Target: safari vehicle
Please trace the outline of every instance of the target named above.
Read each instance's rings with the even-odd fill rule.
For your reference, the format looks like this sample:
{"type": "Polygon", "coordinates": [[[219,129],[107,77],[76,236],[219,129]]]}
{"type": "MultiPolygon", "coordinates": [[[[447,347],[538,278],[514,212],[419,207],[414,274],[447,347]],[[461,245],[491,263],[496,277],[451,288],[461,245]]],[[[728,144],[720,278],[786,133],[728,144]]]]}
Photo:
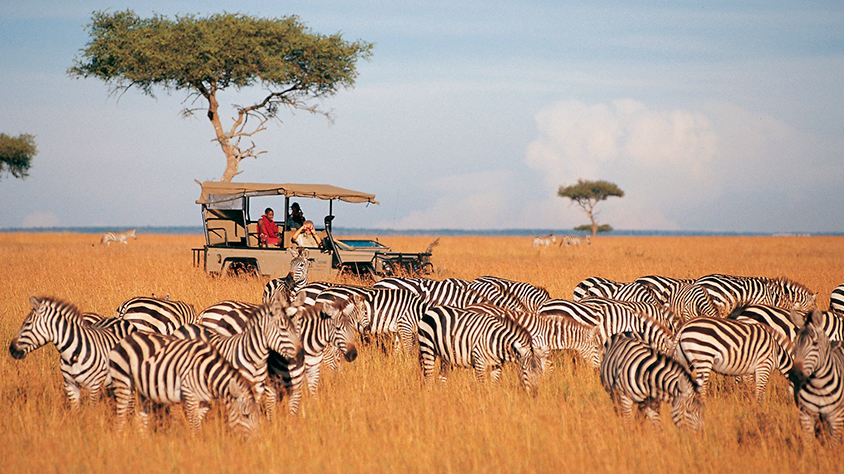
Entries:
{"type": "Polygon", "coordinates": [[[295,245],[290,241],[294,230],[286,226],[291,198],[328,201],[328,213],[323,220],[324,228],[315,228],[322,241],[319,248],[309,248],[308,257],[311,263],[308,276],[311,280],[330,279],[343,270],[360,275],[427,274],[433,270],[430,248],[422,253],[397,253],[376,240],[336,238],[332,230],[334,201],[378,204],[374,195],[328,185],[252,183],[202,182],[200,198],[196,201],[201,207],[205,243],[205,247],[192,249],[194,266],[203,266],[209,274],[254,273],[271,276],[282,276],[287,274],[295,245]],[[284,219],[278,222],[281,246],[259,246],[257,223],[260,218],[250,215],[250,199],[267,198],[284,196],[284,219]]]}

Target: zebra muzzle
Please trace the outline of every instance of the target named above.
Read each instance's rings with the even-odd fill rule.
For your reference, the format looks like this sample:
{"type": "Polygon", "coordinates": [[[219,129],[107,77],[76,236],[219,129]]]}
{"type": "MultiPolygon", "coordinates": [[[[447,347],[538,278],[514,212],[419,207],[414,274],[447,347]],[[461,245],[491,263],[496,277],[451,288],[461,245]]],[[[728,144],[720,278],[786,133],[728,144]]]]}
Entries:
{"type": "Polygon", "coordinates": [[[25,358],[26,352],[18,348],[16,342],[18,341],[15,339],[10,342],[9,351],[12,357],[19,360],[25,358]]]}
{"type": "Polygon", "coordinates": [[[355,347],[352,347],[348,349],[348,350],[344,355],[347,362],[351,362],[355,360],[357,356],[357,351],[355,347]]]}

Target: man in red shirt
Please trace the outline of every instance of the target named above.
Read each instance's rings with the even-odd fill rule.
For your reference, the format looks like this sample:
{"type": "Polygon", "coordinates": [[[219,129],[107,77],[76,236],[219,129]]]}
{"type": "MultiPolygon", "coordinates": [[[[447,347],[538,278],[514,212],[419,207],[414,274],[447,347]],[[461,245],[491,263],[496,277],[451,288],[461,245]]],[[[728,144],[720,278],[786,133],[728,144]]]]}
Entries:
{"type": "Polygon", "coordinates": [[[259,244],[262,245],[271,245],[278,246],[281,244],[281,240],[278,234],[278,225],[273,221],[274,213],[273,208],[267,208],[264,215],[260,218],[257,225],[259,244]]]}

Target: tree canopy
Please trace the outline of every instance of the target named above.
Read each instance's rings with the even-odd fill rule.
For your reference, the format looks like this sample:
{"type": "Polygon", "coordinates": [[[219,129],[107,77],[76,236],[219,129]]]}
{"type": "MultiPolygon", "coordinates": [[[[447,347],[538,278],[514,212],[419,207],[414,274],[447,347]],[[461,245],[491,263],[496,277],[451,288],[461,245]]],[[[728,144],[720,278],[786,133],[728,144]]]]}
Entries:
{"type": "MultiPolygon", "coordinates": [[[[207,17],[179,16],[172,20],[160,15],[142,19],[130,10],[119,12],[94,12],[88,31],[91,38],[67,73],[73,77],[96,77],[110,85],[114,94],[133,87],[152,97],[156,88],[184,91],[191,96],[204,99],[205,111],[215,130],[216,138],[226,158],[226,167],[221,181],[230,181],[237,174],[240,161],[247,157],[255,157],[264,152],[256,151],[254,143],[241,145],[242,138],[250,141],[254,134],[265,129],[267,120],[276,118],[280,107],[327,115],[314,100],[331,96],[342,88],[352,87],[357,76],[356,61],[369,58],[373,44],[358,40],[353,42],[345,41],[340,33],[325,35],[312,32],[296,17],[261,18],[240,14],[215,14],[207,17]],[[235,112],[230,129],[225,130],[219,116],[218,92],[231,88],[238,89],[260,85],[264,90],[249,106],[234,105],[235,112]]],[[[185,108],[184,115],[192,115],[197,109],[185,108]]]]}
{"type": "Polygon", "coordinates": [[[578,229],[587,228],[591,229],[593,238],[599,231],[612,230],[607,224],[599,225],[596,220],[598,212],[594,209],[598,203],[605,200],[609,197],[624,197],[624,192],[615,184],[604,180],[592,181],[584,180],[580,179],[576,184],[568,186],[561,186],[558,191],[558,196],[570,199],[585,211],[591,222],[588,226],[579,226],[578,229]]]}
{"type": "Polygon", "coordinates": [[[7,173],[16,178],[25,178],[28,174],[29,169],[33,158],[37,153],[36,145],[34,136],[29,134],[21,134],[15,138],[0,132],[0,179],[7,173]]]}

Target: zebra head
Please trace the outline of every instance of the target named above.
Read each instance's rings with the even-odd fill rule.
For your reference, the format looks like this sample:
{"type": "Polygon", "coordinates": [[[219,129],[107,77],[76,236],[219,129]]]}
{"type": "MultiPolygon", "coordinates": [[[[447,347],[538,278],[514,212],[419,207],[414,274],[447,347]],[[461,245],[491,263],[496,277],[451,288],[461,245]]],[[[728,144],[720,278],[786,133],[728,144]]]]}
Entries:
{"type": "Polygon", "coordinates": [[[521,371],[521,378],[526,390],[535,397],[538,393],[538,381],[544,370],[549,353],[548,347],[534,348],[530,345],[524,345],[517,341],[515,341],[512,348],[521,371]]]}
{"type": "Polygon", "coordinates": [[[238,375],[229,381],[224,397],[228,412],[227,420],[228,424],[233,430],[249,435],[254,434],[258,427],[260,410],[256,400],[256,396],[247,383],[242,377],[238,375]]]}
{"type": "Polygon", "coordinates": [[[770,281],[769,283],[775,296],[775,306],[790,310],[805,311],[809,311],[817,307],[817,292],[814,293],[805,286],[799,283],[783,277],[770,281]]]}
{"type": "Polygon", "coordinates": [[[78,309],[74,305],[49,298],[38,298],[32,295],[30,302],[32,309],[23,322],[21,327],[10,343],[9,350],[12,357],[16,359],[22,359],[30,352],[50,342],[58,343],[58,333],[55,323],[60,317],[70,322],[81,324],[81,320],[78,309]]]}
{"type": "Polygon", "coordinates": [[[793,365],[789,377],[796,387],[801,385],[814,374],[824,361],[828,360],[830,356],[830,342],[823,329],[825,314],[819,311],[814,310],[806,316],[796,311],[791,311],[791,318],[798,330],[795,339],[793,365]]]}
{"type": "Polygon", "coordinates": [[[300,364],[304,361],[304,352],[298,329],[292,318],[299,311],[304,299],[304,294],[301,294],[291,305],[281,297],[275,298],[269,305],[262,321],[268,348],[276,352],[286,359],[293,360],[300,364]]]}
{"type": "Polygon", "coordinates": [[[671,412],[672,420],[679,429],[688,428],[694,431],[701,430],[703,423],[703,419],[704,405],[700,393],[701,387],[692,377],[690,373],[683,371],[682,375],[678,378],[678,391],[671,404],[671,412]]]}
{"type": "Polygon", "coordinates": [[[344,300],[323,304],[322,311],[323,315],[332,319],[334,326],[334,344],[344,355],[345,359],[349,362],[354,361],[357,356],[357,352],[355,344],[355,324],[350,315],[355,312],[362,299],[361,295],[355,295],[344,300]]]}
{"type": "Polygon", "coordinates": [[[294,293],[297,292],[308,283],[308,271],[310,266],[310,262],[308,259],[309,254],[307,249],[303,247],[299,247],[290,250],[293,257],[290,262],[290,271],[289,275],[292,279],[293,285],[290,290],[294,293]]]}

